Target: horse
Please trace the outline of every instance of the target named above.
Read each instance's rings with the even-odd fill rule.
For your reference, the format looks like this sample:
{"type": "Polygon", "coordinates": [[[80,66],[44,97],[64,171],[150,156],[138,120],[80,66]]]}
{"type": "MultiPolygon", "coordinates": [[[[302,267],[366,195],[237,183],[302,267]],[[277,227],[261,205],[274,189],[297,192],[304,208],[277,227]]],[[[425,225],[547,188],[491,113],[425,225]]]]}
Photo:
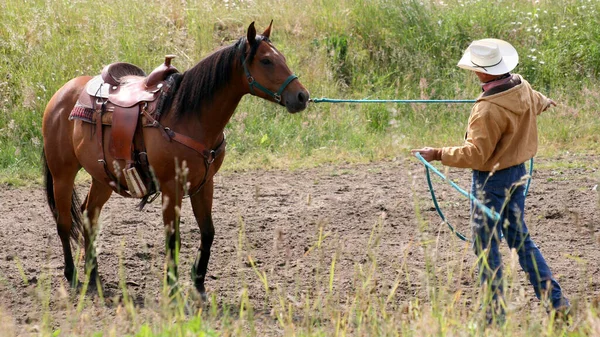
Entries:
{"type": "MultiPolygon", "coordinates": [[[[147,202],[151,192],[162,197],[162,219],[165,227],[167,279],[172,294],[177,287],[178,273],[177,268],[180,243],[179,216],[183,197],[187,192],[201,235],[201,241],[192,269],[192,280],[196,290],[206,300],[205,278],[215,232],[212,215],[214,185],[213,178],[221,166],[225,156],[224,130],[244,94],[250,94],[285,107],[289,113],[296,113],[306,109],[309,99],[309,93],[287,66],[285,57],[270,41],[272,22],[262,34],[257,34],[253,21],[249,26],[245,35],[232,44],[214,51],[185,72],[180,73],[165,60],[165,68],[157,72],[166,80],[153,87],[158,88],[169,82],[170,92],[161,103],[163,112],[158,116],[147,113],[147,103],[130,96],[119,96],[122,101],[138,102],[140,107],[132,116],[143,115],[146,123],[135,131],[135,142],[142,143],[144,151],[135,154],[142,155],[150,168],[152,180],[148,192],[143,195],[142,204],[147,202]]],[[[128,197],[141,197],[129,188],[128,176],[119,169],[132,166],[132,161],[115,155],[114,147],[125,147],[125,152],[131,152],[134,146],[130,144],[115,145],[117,126],[104,125],[105,101],[100,94],[93,98],[98,105],[96,123],[69,117],[86,93],[86,87],[94,78],[90,76],[79,76],[64,84],[51,98],[44,111],[42,127],[43,141],[42,159],[44,170],[45,194],[56,224],[64,255],[64,275],[72,288],[80,285],[71,250],[71,241],[85,245],[85,273],[89,275],[87,292],[97,293],[102,287],[98,273],[98,265],[94,245],[99,213],[114,191],[128,197]],[[75,177],[82,167],[91,177],[90,188],[82,204],[79,200],[74,187],[75,177]]],[[[105,85],[144,82],[147,88],[153,74],[146,78],[134,67],[117,67],[123,74],[110,70],[105,85]]],[[[144,91],[144,95],[156,93],[144,91]]]]}

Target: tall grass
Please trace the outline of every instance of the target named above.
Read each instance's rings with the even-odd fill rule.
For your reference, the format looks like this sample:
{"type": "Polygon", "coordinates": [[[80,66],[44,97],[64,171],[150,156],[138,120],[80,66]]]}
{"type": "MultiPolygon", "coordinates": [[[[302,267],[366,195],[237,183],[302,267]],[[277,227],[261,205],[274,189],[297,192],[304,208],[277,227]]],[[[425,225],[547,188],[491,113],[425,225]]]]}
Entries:
{"type": "MultiPolygon", "coordinates": [[[[136,63],[148,72],[162,62],[163,54],[178,54],[175,64],[181,71],[189,68],[211,51],[242,36],[251,21],[256,21],[259,29],[274,20],[273,40],[314,97],[389,98],[474,98],[479,90],[475,76],[454,66],[471,40],[486,37],[502,38],[514,44],[521,55],[518,70],[537,88],[562,103],[541,119],[542,154],[551,156],[559,147],[582,152],[598,150],[599,121],[595,117],[600,59],[599,3],[595,1],[426,1],[347,0],[341,1],[306,0],[300,4],[283,1],[154,1],[114,0],[99,4],[85,0],[1,2],[0,8],[0,175],[4,181],[38,177],[38,156],[41,146],[41,116],[46,103],[55,91],[70,78],[84,74],[97,74],[105,64],[117,61],[136,63]]],[[[439,145],[460,143],[469,105],[406,106],[392,105],[344,105],[314,104],[305,112],[296,116],[287,115],[278,107],[253,97],[246,97],[228,127],[229,153],[225,168],[278,167],[317,165],[325,162],[378,160],[406,154],[406,149],[424,144],[439,145]]]]}

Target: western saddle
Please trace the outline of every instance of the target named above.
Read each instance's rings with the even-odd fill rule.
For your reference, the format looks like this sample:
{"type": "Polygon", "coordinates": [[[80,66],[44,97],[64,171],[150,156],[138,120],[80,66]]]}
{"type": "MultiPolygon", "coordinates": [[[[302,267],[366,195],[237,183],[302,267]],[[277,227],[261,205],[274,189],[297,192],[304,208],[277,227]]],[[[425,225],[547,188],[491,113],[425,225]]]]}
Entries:
{"type": "Polygon", "coordinates": [[[153,70],[147,77],[142,69],[132,64],[120,62],[107,65],[98,76],[89,81],[79,98],[74,110],[87,111],[93,114],[93,119],[88,120],[96,125],[97,140],[100,147],[100,153],[98,161],[104,166],[106,173],[106,179],[113,189],[123,196],[140,198],[155,193],[157,189],[151,175],[142,136],[142,128],[144,123],[152,122],[156,124],[162,112],[162,106],[171,93],[171,87],[174,82],[170,76],[179,71],[170,64],[175,55],[167,55],[163,64],[153,70]],[[103,125],[111,125],[112,130],[107,151],[117,160],[122,160],[126,161],[126,166],[122,171],[127,183],[127,187],[121,186],[117,179],[108,168],[105,158],[103,144],[103,125]]]}

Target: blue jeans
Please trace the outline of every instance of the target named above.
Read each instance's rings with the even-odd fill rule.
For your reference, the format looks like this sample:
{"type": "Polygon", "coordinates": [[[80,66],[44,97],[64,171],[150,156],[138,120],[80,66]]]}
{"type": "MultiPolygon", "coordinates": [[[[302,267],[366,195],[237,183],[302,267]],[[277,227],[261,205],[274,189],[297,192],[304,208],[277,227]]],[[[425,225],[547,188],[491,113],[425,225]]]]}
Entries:
{"type": "Polygon", "coordinates": [[[483,212],[471,203],[473,230],[473,248],[478,257],[480,280],[482,284],[487,281],[492,292],[492,299],[496,300],[503,295],[502,264],[499,248],[501,232],[509,247],[517,251],[520,265],[527,275],[538,299],[544,297],[550,300],[553,308],[562,308],[569,307],[569,302],[563,295],[559,283],[554,279],[550,270],[540,251],[531,238],[524,220],[525,188],[522,179],[527,173],[524,164],[519,164],[493,173],[473,170],[472,185],[471,193],[486,205],[500,215],[500,220],[496,222],[492,219],[488,219],[483,212]]]}

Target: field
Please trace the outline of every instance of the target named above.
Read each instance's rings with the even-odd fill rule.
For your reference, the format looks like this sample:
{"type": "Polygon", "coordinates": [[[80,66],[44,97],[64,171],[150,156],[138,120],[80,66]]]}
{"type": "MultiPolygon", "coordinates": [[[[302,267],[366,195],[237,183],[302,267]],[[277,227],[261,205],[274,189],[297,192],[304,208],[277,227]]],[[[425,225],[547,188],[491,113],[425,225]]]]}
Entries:
{"type": "MultiPolygon", "coordinates": [[[[344,165],[305,170],[230,172],[219,176],[215,199],[215,220],[217,231],[209,272],[208,288],[212,296],[211,303],[203,315],[202,330],[218,330],[224,335],[415,335],[477,335],[481,333],[477,308],[480,297],[474,272],[475,258],[469,245],[458,239],[440,222],[430,202],[422,168],[412,160],[399,160],[366,165],[344,165]]],[[[62,273],[62,254],[53,225],[49,222],[43,195],[39,189],[3,189],[0,210],[0,245],[4,247],[0,262],[1,313],[9,332],[20,334],[57,331],[86,335],[94,331],[104,331],[111,334],[137,333],[142,326],[179,329],[165,317],[179,317],[160,303],[164,260],[164,242],[159,205],[153,204],[142,212],[134,211],[135,201],[114,197],[105,208],[98,245],[100,270],[105,286],[107,305],[98,300],[82,299],[68,289],[62,273]]],[[[544,170],[536,171],[528,204],[526,220],[536,241],[576,309],[572,326],[553,325],[532,290],[514,257],[503,247],[511,309],[506,333],[517,336],[545,335],[575,332],[580,335],[597,334],[600,322],[595,314],[600,294],[599,279],[600,265],[597,193],[591,189],[597,182],[597,171],[586,167],[599,165],[596,158],[578,158],[583,166],[562,171],[544,170]]],[[[200,238],[190,207],[183,209],[182,228],[181,276],[186,295],[192,288],[189,273],[200,238]]],[[[446,188],[439,187],[445,211],[460,231],[467,233],[468,204],[446,188]]],[[[468,175],[460,171],[450,173],[463,186],[468,185],[468,175]]]]}
{"type": "MultiPolygon", "coordinates": [[[[481,336],[600,336],[600,240],[599,147],[600,2],[591,0],[521,1],[308,0],[301,2],[273,0],[157,1],[111,0],[102,5],[86,0],[30,0],[0,2],[0,313],[0,336],[26,335],[59,336],[216,336],[481,336]],[[473,99],[481,91],[475,76],[454,66],[471,40],[486,37],[502,38],[514,44],[521,57],[516,71],[559,104],[539,117],[540,145],[525,217],[533,236],[574,306],[572,319],[565,323],[545,313],[544,301],[538,301],[512,253],[503,248],[509,306],[506,325],[485,329],[473,251],[446,228],[432,207],[422,165],[410,155],[410,148],[461,144],[469,105],[312,104],[302,114],[290,115],[277,106],[249,96],[244,98],[226,129],[229,150],[222,171],[217,175],[214,209],[216,232],[207,283],[211,303],[200,307],[193,301],[189,270],[201,238],[187,202],[182,211],[181,278],[184,301],[169,304],[164,297],[164,234],[158,201],[141,212],[135,211],[136,201],[114,196],[103,210],[98,244],[100,273],[106,288],[102,298],[86,297],[68,287],[62,275],[62,250],[40,185],[41,117],[48,99],[66,80],[83,74],[96,75],[106,63],[121,61],[134,63],[148,71],[160,64],[165,54],[178,54],[173,64],[181,70],[188,69],[214,49],[235,42],[253,20],[261,32],[273,18],[272,40],[313,97],[421,99],[473,99]]],[[[468,202],[438,179],[435,186],[450,221],[468,235],[468,202]]],[[[464,187],[469,186],[469,171],[449,170],[450,177],[464,187]]],[[[78,194],[84,195],[90,179],[83,172],[78,179],[78,194]]]]}

